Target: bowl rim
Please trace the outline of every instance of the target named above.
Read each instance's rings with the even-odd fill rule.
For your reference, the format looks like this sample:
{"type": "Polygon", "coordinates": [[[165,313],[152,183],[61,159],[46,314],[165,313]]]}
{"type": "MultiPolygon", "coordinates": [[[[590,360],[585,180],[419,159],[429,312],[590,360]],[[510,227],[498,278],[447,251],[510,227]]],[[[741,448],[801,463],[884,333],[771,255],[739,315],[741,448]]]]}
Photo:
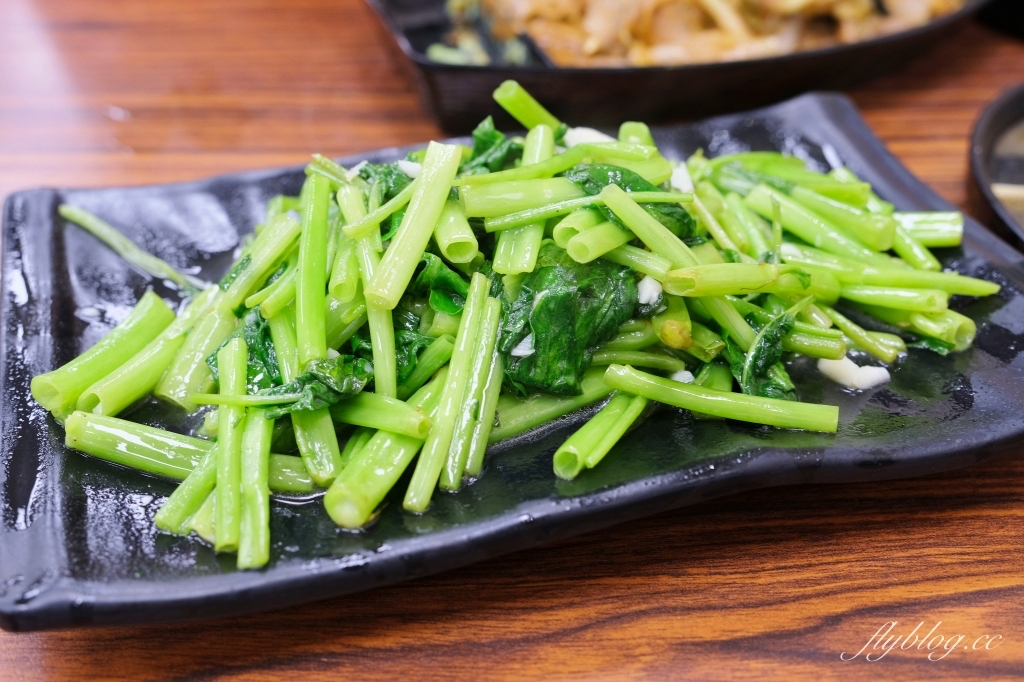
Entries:
{"type": "Polygon", "coordinates": [[[992,178],[988,168],[994,146],[998,139],[1009,128],[1002,126],[996,131],[996,119],[1012,110],[1019,113],[1019,118],[1015,119],[1014,123],[1024,122],[1024,83],[1020,83],[1002,93],[985,107],[975,123],[971,136],[969,159],[970,171],[978,190],[997,217],[1019,240],[1024,240],[1024,226],[1016,220],[991,189],[992,178]],[[983,138],[995,133],[987,145],[983,138]]]}
{"type": "Polygon", "coordinates": [[[698,70],[713,71],[753,65],[775,65],[782,67],[793,63],[861,49],[901,42],[947,28],[978,11],[994,0],[966,0],[962,8],[917,27],[849,44],[838,45],[770,57],[727,61],[706,62],[691,64],[636,67],[563,67],[492,65],[469,65],[447,64],[430,60],[422,53],[413,48],[404,31],[399,27],[384,0],[364,0],[385,26],[405,56],[420,67],[439,71],[477,73],[493,72],[499,73],[552,74],[583,75],[587,74],[604,75],[625,74],[637,72],[650,73],[679,73],[684,74],[698,70]]]}

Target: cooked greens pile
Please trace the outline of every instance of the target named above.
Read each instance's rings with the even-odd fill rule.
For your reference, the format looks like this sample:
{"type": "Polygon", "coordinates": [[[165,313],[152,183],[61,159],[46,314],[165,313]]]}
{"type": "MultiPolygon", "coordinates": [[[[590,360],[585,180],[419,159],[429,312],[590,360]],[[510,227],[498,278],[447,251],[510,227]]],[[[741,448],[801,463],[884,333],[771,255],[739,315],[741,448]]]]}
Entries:
{"type": "Polygon", "coordinates": [[[844,167],[820,174],[798,158],[754,151],[709,159],[698,152],[681,165],[667,160],[643,123],[624,122],[617,138],[559,122],[514,82],[506,82],[494,96],[528,131],[525,137],[508,137],[486,119],[473,134],[473,147],[433,142],[400,162],[347,168],[316,154],[298,196],[274,196],[234,265],[217,285],[208,285],[145,253],[100,219],[68,205],[60,213],[111,245],[135,266],[180,286],[185,304],[177,314],[151,290],[105,338],[67,365],[32,379],[32,396],[65,426],[67,445],[90,455],[182,481],[155,516],[156,526],[169,533],[196,533],[222,552],[237,552],[239,568],[256,568],[269,562],[270,491],[308,493],[322,487],[326,509],[338,525],[354,530],[366,526],[406,470],[413,468],[403,504],[408,512],[425,513],[436,489],[456,490],[482,473],[487,447],[597,402],[605,404],[553,454],[554,474],[570,479],[599,463],[653,401],[693,411],[701,418],[725,418],[785,428],[837,431],[837,407],[801,402],[784,360],[796,354],[818,359],[820,371],[851,388],[869,388],[889,378],[885,369],[913,344],[940,353],[964,350],[974,339],[975,323],[948,307],[950,295],[992,296],[999,285],[943,271],[928,248],[959,245],[963,218],[956,213],[899,213],[844,167]],[[171,433],[119,417],[148,396],[206,415],[196,435],[171,433]],[[862,327],[854,321],[878,320],[889,332],[862,327]]]}

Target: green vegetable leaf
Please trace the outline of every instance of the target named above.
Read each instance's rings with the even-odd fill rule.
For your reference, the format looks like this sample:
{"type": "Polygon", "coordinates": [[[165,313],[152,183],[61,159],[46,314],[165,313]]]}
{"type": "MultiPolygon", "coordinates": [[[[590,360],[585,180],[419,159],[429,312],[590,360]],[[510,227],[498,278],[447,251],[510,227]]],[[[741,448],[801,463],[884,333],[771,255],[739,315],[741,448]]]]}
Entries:
{"type": "MultiPolygon", "coordinates": [[[[604,187],[614,184],[628,192],[656,192],[661,190],[638,174],[628,169],[608,164],[580,164],[566,173],[566,178],[573,182],[589,195],[594,196],[599,194],[604,187]]],[[[693,236],[696,229],[696,220],[679,204],[657,203],[639,204],[645,211],[677,236],[684,238],[693,236]]],[[[607,219],[621,226],[621,222],[609,208],[603,206],[599,208],[607,219]]]]}
{"type": "Polygon", "coordinates": [[[508,164],[512,163],[522,155],[523,146],[521,142],[508,138],[495,128],[492,117],[488,116],[477,127],[472,134],[474,142],[473,149],[469,160],[462,165],[459,170],[460,175],[484,174],[501,170],[508,164]]]}
{"type": "Polygon", "coordinates": [[[728,363],[733,376],[739,381],[742,377],[744,365],[746,360],[746,355],[730,336],[728,332],[723,332],[722,336],[725,346],[721,353],[728,363]]]}
{"type": "Polygon", "coordinates": [[[226,291],[240,274],[244,270],[251,264],[251,256],[247,254],[232,266],[232,267],[222,278],[219,283],[221,290],[226,291]]]}
{"type": "Polygon", "coordinates": [[[564,145],[564,138],[566,134],[570,128],[565,122],[560,122],[557,128],[555,129],[554,134],[555,143],[559,145],[564,145]]]}
{"type": "Polygon", "coordinates": [[[280,265],[266,280],[262,288],[268,287],[282,277],[287,271],[290,263],[286,262],[280,265]]]}
{"type": "Polygon", "coordinates": [[[813,297],[806,297],[784,312],[776,316],[761,328],[745,358],[740,373],[736,375],[735,357],[729,355],[730,364],[743,392],[749,395],[794,400],[794,386],[780,361],[783,353],[782,339],[794,329],[796,315],[813,301],[813,297]]]}
{"type": "Polygon", "coordinates": [[[413,311],[401,306],[397,306],[393,312],[393,325],[395,330],[399,330],[418,331],[420,324],[420,318],[413,311]]]}
{"type": "Polygon", "coordinates": [[[921,337],[916,341],[906,344],[908,348],[916,348],[928,350],[944,356],[951,352],[955,349],[955,345],[941,340],[929,337],[921,337]]]}
{"type": "Polygon", "coordinates": [[[425,265],[413,281],[409,290],[414,296],[427,296],[430,307],[436,311],[452,315],[456,315],[462,311],[469,286],[467,282],[458,274],[446,265],[440,257],[428,252],[423,255],[422,261],[425,265]]]}
{"type": "Polygon", "coordinates": [[[502,276],[494,271],[492,262],[488,260],[484,260],[478,271],[482,274],[487,277],[490,282],[490,288],[488,294],[489,297],[505,301],[506,291],[502,276]]]}
{"type": "Polygon", "coordinates": [[[247,370],[247,389],[249,393],[281,384],[282,380],[275,349],[271,337],[269,323],[262,317],[258,307],[247,311],[235,331],[217,350],[207,357],[206,361],[212,372],[215,380],[219,381],[219,370],[217,360],[217,352],[232,339],[242,337],[245,341],[248,349],[247,370]]]}
{"type": "Polygon", "coordinates": [[[403,208],[391,215],[389,219],[389,228],[387,232],[381,236],[382,242],[386,242],[394,237],[397,232],[406,213],[406,208],[403,208]]]}
{"type": "Polygon", "coordinates": [[[332,359],[310,361],[306,366],[304,373],[286,384],[259,391],[258,395],[268,396],[297,394],[301,397],[297,401],[268,410],[267,419],[276,419],[295,411],[312,411],[330,407],[345,398],[353,396],[361,392],[373,377],[373,366],[369,361],[349,355],[340,355],[332,359]]]}
{"type": "MultiPolygon", "coordinates": [[[[418,333],[421,319],[406,308],[398,307],[393,312],[397,381],[400,385],[413,373],[421,352],[436,339],[418,333]]],[[[350,339],[353,355],[372,364],[372,345],[368,327],[363,327],[350,339]]]]}
{"type": "Polygon", "coordinates": [[[398,385],[404,383],[416,368],[420,354],[436,339],[420,334],[416,331],[403,329],[395,331],[396,365],[396,373],[398,385]]]}
{"type": "Polygon", "coordinates": [[[412,178],[405,174],[395,162],[390,164],[367,164],[360,169],[359,176],[371,184],[375,183],[379,185],[382,193],[381,200],[385,202],[393,198],[412,182],[412,178]]]}
{"type": "Polygon", "coordinates": [[[727,263],[741,263],[743,262],[741,254],[737,250],[731,249],[724,249],[722,252],[723,260],[727,263]]]}
{"type": "Polygon", "coordinates": [[[785,269],[784,274],[790,274],[796,277],[804,290],[810,287],[812,282],[812,278],[810,274],[805,271],[798,268],[791,269],[785,269]]]}
{"type": "Polygon", "coordinates": [[[632,316],[637,304],[637,287],[634,275],[630,269],[600,258],[585,265],[575,262],[563,250],[547,242],[539,254],[538,267],[523,280],[517,299],[504,303],[502,328],[499,340],[499,350],[505,357],[506,383],[520,396],[537,389],[559,395],[579,395],[582,376],[591,361],[593,349],[616,335],[618,328],[632,316]]]}

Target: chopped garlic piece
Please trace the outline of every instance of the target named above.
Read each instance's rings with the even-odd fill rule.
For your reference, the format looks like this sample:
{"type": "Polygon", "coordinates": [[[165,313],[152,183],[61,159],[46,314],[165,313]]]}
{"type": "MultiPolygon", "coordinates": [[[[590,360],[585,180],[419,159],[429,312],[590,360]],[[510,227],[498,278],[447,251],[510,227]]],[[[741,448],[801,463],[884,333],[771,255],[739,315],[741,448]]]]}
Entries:
{"type": "Polygon", "coordinates": [[[405,160],[399,160],[397,163],[398,167],[409,177],[415,179],[420,175],[422,168],[421,164],[416,162],[405,160]]]}
{"type": "Polygon", "coordinates": [[[669,378],[673,380],[681,383],[685,383],[689,384],[694,382],[695,377],[692,373],[686,370],[682,370],[672,373],[669,378]]]}
{"type": "Polygon", "coordinates": [[[649,276],[645,276],[638,284],[638,300],[641,305],[652,305],[658,302],[661,297],[663,289],[661,283],[649,276]]]}
{"type": "Polygon", "coordinates": [[[352,182],[359,174],[362,168],[368,165],[368,161],[364,160],[355,165],[345,173],[345,177],[348,182],[352,182]]]}
{"type": "Polygon", "coordinates": [[[339,357],[340,353],[336,350],[328,347],[327,352],[327,359],[333,359],[339,357]]]}
{"type": "Polygon", "coordinates": [[[840,360],[818,359],[818,368],[820,372],[837,383],[852,389],[870,389],[888,382],[891,378],[887,368],[872,366],[859,367],[847,357],[840,360]]]}
{"type": "Polygon", "coordinates": [[[617,139],[595,129],[586,127],[575,127],[568,130],[564,136],[564,141],[567,147],[571,148],[580,144],[586,143],[603,142],[613,142],[617,139]]]}
{"type": "Polygon", "coordinates": [[[694,186],[685,162],[681,162],[673,171],[670,180],[670,184],[671,188],[679,192],[685,192],[689,193],[694,191],[694,186]]]}
{"type": "Polygon", "coordinates": [[[533,354],[535,350],[533,346],[533,341],[532,334],[525,337],[518,345],[511,350],[510,355],[513,357],[526,357],[533,354]]]}

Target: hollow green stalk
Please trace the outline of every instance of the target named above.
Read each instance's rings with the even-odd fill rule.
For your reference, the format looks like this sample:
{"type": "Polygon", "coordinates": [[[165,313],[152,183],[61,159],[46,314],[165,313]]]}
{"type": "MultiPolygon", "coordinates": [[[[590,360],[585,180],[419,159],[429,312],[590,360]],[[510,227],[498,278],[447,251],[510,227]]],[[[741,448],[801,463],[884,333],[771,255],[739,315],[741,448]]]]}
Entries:
{"type": "Polygon", "coordinates": [[[152,392],[182,345],[189,331],[195,323],[206,311],[218,293],[216,287],[210,287],[191,301],[181,315],[173,321],[154,339],[124,364],[85,390],[78,399],[76,409],[112,417],[152,392]]]}
{"type": "Polygon", "coordinates": [[[925,247],[955,247],[961,245],[963,237],[964,223],[963,214],[958,212],[896,212],[892,216],[916,242],[925,247]]]}
{"type": "Polygon", "coordinates": [[[456,490],[460,487],[470,452],[471,442],[476,423],[479,419],[485,391],[488,381],[501,319],[501,302],[497,299],[488,297],[485,302],[476,342],[472,350],[473,355],[461,404],[456,415],[456,422],[448,452],[440,476],[440,488],[450,490],[456,490]]]}
{"type": "Polygon", "coordinates": [[[385,430],[421,439],[425,439],[431,428],[431,422],[427,414],[397,399],[370,393],[361,393],[336,404],[330,408],[331,416],[335,421],[378,430],[385,430]]]}
{"type": "Polygon", "coordinates": [[[92,347],[68,363],[55,370],[33,377],[31,381],[31,391],[33,398],[59,420],[64,420],[75,408],[80,396],[96,382],[112,373],[145,347],[173,322],[175,315],[159,296],[148,290],[141,298],[128,316],[92,347]]]}
{"type": "Polygon", "coordinates": [[[893,247],[897,221],[888,216],[873,214],[837,200],[824,196],[804,187],[797,186],[788,194],[792,199],[824,218],[847,235],[874,251],[887,251],[893,247]]]}
{"type": "Polygon", "coordinates": [[[460,204],[454,201],[447,201],[437,224],[434,229],[434,237],[443,256],[452,263],[469,263],[479,254],[479,247],[477,239],[468,222],[460,204]]]}
{"type": "MultiPolygon", "coordinates": [[[[544,232],[544,222],[537,222],[501,232],[497,239],[493,261],[493,269],[502,275],[531,272],[535,266],[544,232]]],[[[523,164],[534,164],[539,163],[551,157],[554,147],[554,133],[550,127],[542,124],[533,128],[528,134],[524,145],[523,164]]],[[[564,179],[533,181],[551,183],[562,180],[565,192],[574,192],[578,196],[583,194],[582,190],[573,183],[564,179]]],[[[463,200],[469,202],[471,188],[467,187],[463,189],[463,200]]],[[[553,197],[553,200],[575,198],[568,195],[553,197]]],[[[489,185],[492,188],[499,185],[489,185]]],[[[504,209],[502,213],[510,212],[504,209]]]]}
{"type": "Polygon", "coordinates": [[[240,531],[237,564],[239,569],[259,568],[269,562],[270,540],[270,490],[269,485],[270,453],[274,422],[265,418],[265,411],[251,408],[246,415],[241,438],[241,480],[240,531]]]}
{"type": "Polygon", "coordinates": [[[494,444],[533,429],[595,402],[607,396],[613,389],[604,382],[604,367],[595,367],[587,370],[581,383],[581,394],[577,396],[561,397],[537,394],[524,400],[508,395],[500,396],[497,405],[497,426],[491,432],[488,442],[494,444]]]}
{"type": "Polygon", "coordinates": [[[890,364],[896,360],[900,351],[896,350],[890,345],[881,342],[870,333],[834,309],[826,306],[821,306],[822,310],[829,316],[838,328],[860,348],[886,363],[890,364]]]}
{"type": "Polygon", "coordinates": [[[632,232],[613,223],[606,221],[572,237],[567,244],[566,249],[571,258],[581,263],[588,263],[627,243],[636,237],[632,232]]]}
{"type": "Polygon", "coordinates": [[[727,210],[738,222],[742,226],[750,244],[750,255],[760,260],[771,250],[766,237],[764,227],[760,218],[743,203],[742,197],[735,193],[728,193],[725,198],[725,205],[727,210]]]}
{"type": "MultiPolygon", "coordinates": [[[[327,409],[308,412],[296,412],[291,415],[297,443],[302,460],[313,481],[322,486],[328,486],[340,472],[340,451],[332,419],[327,409]]],[[[271,336],[283,381],[290,382],[299,374],[298,353],[295,335],[295,323],[288,310],[280,315],[269,320],[271,336]]]]}
{"type": "Polygon", "coordinates": [[[475,425],[470,439],[469,452],[465,469],[465,474],[471,477],[475,477],[479,475],[482,469],[483,461],[489,438],[494,425],[497,406],[500,397],[504,373],[503,359],[496,346],[491,359],[491,364],[483,394],[483,398],[475,425]]]}
{"type": "MultiPolygon", "coordinates": [[[[605,202],[598,196],[586,196],[578,198],[565,200],[533,208],[485,219],[485,229],[489,232],[497,232],[573,213],[578,210],[601,206],[605,202]]],[[[693,200],[693,195],[689,193],[671,193],[657,191],[653,192],[631,192],[634,201],[641,203],[685,203],[693,200]]]]}
{"type": "Polygon", "coordinates": [[[937,314],[929,314],[861,304],[856,304],[859,308],[888,324],[926,336],[938,339],[953,346],[954,351],[962,351],[970,347],[976,335],[976,323],[967,317],[950,309],[937,314]]]}
{"type": "Polygon", "coordinates": [[[492,93],[495,101],[528,130],[542,124],[547,126],[554,130],[561,125],[560,121],[551,114],[517,82],[513,80],[506,80],[492,93]]]}
{"type": "Polygon", "coordinates": [[[589,437],[576,444],[575,452],[566,448],[568,442],[554,454],[553,462],[556,475],[564,479],[573,479],[584,467],[591,469],[597,466],[645,410],[649,401],[642,397],[621,394],[612,399],[613,403],[619,398],[629,398],[624,407],[614,415],[614,419],[605,423],[589,437]]]}
{"type": "MultiPolygon", "coordinates": [[[[513,181],[480,185],[472,185],[461,188],[460,194],[466,217],[475,218],[495,218],[532,209],[536,210],[554,203],[583,198],[586,196],[581,188],[566,178],[555,178],[513,181]]],[[[532,133],[535,137],[534,146],[550,141],[553,149],[553,136],[549,129],[538,129],[544,133],[532,133]]],[[[531,140],[528,134],[527,143],[531,140]]]]}
{"type": "Polygon", "coordinates": [[[215,516],[216,512],[216,496],[215,491],[207,495],[206,499],[203,503],[187,522],[186,529],[193,532],[210,545],[215,545],[216,541],[215,524],[216,520],[215,516]]]}
{"type": "Polygon", "coordinates": [[[613,350],[609,351],[599,350],[594,352],[591,365],[595,367],[615,364],[628,365],[670,372],[684,371],[687,367],[684,361],[674,357],[660,353],[652,352],[613,350]]]}
{"type": "Polygon", "coordinates": [[[392,310],[405,292],[428,243],[448,196],[461,159],[460,147],[432,142],[428,146],[417,185],[400,228],[370,281],[364,284],[364,293],[368,303],[383,309],[392,310]]]}
{"type": "Polygon", "coordinates": [[[747,246],[745,233],[742,235],[744,242],[740,244],[734,240],[733,235],[726,231],[723,226],[716,218],[711,208],[707,205],[706,200],[719,205],[723,203],[720,193],[707,180],[697,183],[696,196],[692,206],[697,216],[719,247],[726,251],[733,251],[737,253],[744,252],[747,246]]]}
{"type": "Polygon", "coordinates": [[[649,128],[645,123],[632,121],[622,122],[619,129],[618,136],[619,141],[656,146],[653,137],[649,128]]]}
{"type": "Polygon", "coordinates": [[[485,276],[477,272],[472,278],[463,313],[447,377],[434,425],[424,444],[403,503],[404,508],[410,511],[423,512],[428,507],[445,461],[451,443],[456,421],[469,377],[473,355],[483,317],[489,282],[485,276]]]}
{"type": "Polygon", "coordinates": [[[894,212],[894,207],[891,203],[881,200],[874,192],[870,190],[870,185],[861,181],[854,173],[847,168],[843,167],[839,167],[832,170],[829,174],[831,177],[841,182],[853,185],[867,185],[868,187],[866,200],[859,204],[853,204],[866,210],[871,213],[891,216],[894,212]]]}
{"type": "Polygon", "coordinates": [[[605,221],[604,217],[598,210],[591,208],[582,208],[574,211],[558,222],[552,230],[552,237],[558,247],[565,248],[570,239],[605,221]]]}
{"type": "Polygon", "coordinates": [[[615,263],[629,267],[642,274],[650,276],[660,282],[664,279],[671,266],[670,260],[660,255],[637,247],[624,245],[605,253],[602,257],[615,263]]]}
{"type": "Polygon", "coordinates": [[[778,279],[765,287],[765,291],[784,297],[791,297],[800,298],[810,295],[825,303],[833,303],[839,298],[841,291],[840,283],[832,273],[818,270],[805,270],[801,268],[783,267],[778,279]]]}
{"type": "Polygon", "coordinates": [[[725,418],[780,427],[829,432],[837,432],[839,411],[835,406],[804,403],[740,394],[723,392],[689,384],[684,384],[619,365],[611,365],[606,371],[605,382],[613,388],[684,409],[693,410],[725,418]]]}
{"type": "Polygon", "coordinates": [[[784,228],[809,244],[834,254],[870,263],[878,263],[884,258],[838,230],[833,224],[787,196],[764,185],[759,185],[752,190],[744,200],[747,205],[760,215],[770,220],[773,216],[775,203],[779,206],[780,222],[784,228]]]}
{"type": "Polygon", "coordinates": [[[386,219],[409,204],[420,183],[421,179],[417,178],[386,203],[372,210],[363,217],[357,221],[346,224],[343,228],[344,234],[354,241],[372,234],[374,230],[378,230],[381,223],[386,219]]]}
{"type": "Polygon", "coordinates": [[[782,347],[785,351],[797,353],[810,357],[837,360],[841,359],[846,356],[847,345],[842,338],[838,339],[800,332],[791,332],[782,338],[782,347]]]}
{"type": "MultiPolygon", "coordinates": [[[[606,204],[640,240],[654,252],[669,260],[673,268],[691,267],[700,264],[692,251],[663,225],[649,215],[620,188],[615,185],[609,185],[602,190],[601,196],[606,204]]],[[[726,300],[718,298],[700,299],[711,315],[730,335],[742,349],[748,350],[756,335],[749,325],[726,300]]]]}
{"type": "MultiPolygon", "coordinates": [[[[76,410],[65,422],[65,445],[94,457],[151,474],[181,481],[190,475],[215,446],[214,442],[179,434],[118,418],[90,414],[76,410]]],[[[269,482],[272,490],[279,492],[311,492],[313,484],[298,457],[274,454],[271,458],[271,475],[269,482]]]]}
{"type": "Polygon", "coordinates": [[[865,304],[910,311],[929,313],[940,313],[948,308],[948,294],[943,291],[931,289],[903,289],[892,287],[881,287],[861,285],[847,285],[842,288],[841,296],[845,299],[865,304]]]}
{"type": "Polygon", "coordinates": [[[339,240],[328,288],[329,294],[340,302],[345,303],[352,301],[358,294],[360,273],[355,241],[343,236],[339,240]]]}
{"type": "MultiPolygon", "coordinates": [[[[397,397],[397,364],[394,335],[393,317],[390,308],[383,307],[372,301],[366,300],[366,313],[369,326],[375,378],[374,384],[376,393],[390,397],[397,397]]],[[[364,291],[381,267],[380,257],[374,247],[370,237],[363,237],[357,241],[356,246],[359,265],[364,291]]],[[[354,186],[346,185],[337,192],[338,202],[346,221],[353,222],[361,218],[365,215],[362,193],[354,186]]]]}
{"type": "Polygon", "coordinates": [[[785,262],[827,269],[843,284],[858,284],[923,289],[938,289],[948,293],[972,296],[987,296],[1000,292],[1000,284],[948,272],[937,272],[900,267],[880,268],[841,258],[813,248],[794,244],[784,244],[781,252],[785,262]]]}
{"type": "Polygon", "coordinates": [[[376,433],[376,429],[357,427],[351,434],[346,442],[341,454],[341,471],[344,472],[345,467],[357,456],[359,452],[372,437],[376,433]]]}
{"type": "Polygon", "coordinates": [[[443,336],[453,336],[457,335],[461,321],[462,314],[455,315],[451,315],[441,312],[436,312],[433,316],[425,335],[437,338],[443,336]]]}
{"type": "MultiPolygon", "coordinates": [[[[399,479],[423,444],[422,440],[386,431],[377,431],[358,451],[325,495],[324,504],[329,515],[340,527],[352,529],[361,528],[373,518],[374,512],[399,479]]],[[[431,382],[417,391],[408,403],[435,418],[444,388],[447,372],[446,368],[431,382]]]]}
{"type": "Polygon", "coordinates": [[[549,178],[587,160],[593,163],[615,163],[623,161],[643,161],[657,157],[659,153],[656,148],[629,143],[615,142],[582,143],[539,163],[529,164],[492,173],[462,177],[457,183],[462,187],[475,186],[507,181],[549,178]]]}
{"type": "Polygon", "coordinates": [[[778,280],[780,274],[778,266],[765,263],[729,263],[714,265],[701,265],[669,271],[663,283],[665,292],[680,296],[708,296],[743,295],[764,291],[771,284],[778,280]]]}
{"type": "Polygon", "coordinates": [[[637,330],[622,331],[615,337],[598,348],[601,350],[608,351],[619,350],[626,350],[630,351],[641,350],[648,348],[659,341],[659,337],[650,321],[644,320],[637,330]]]}
{"type": "Polygon", "coordinates": [[[936,271],[941,271],[941,264],[928,249],[917,241],[902,225],[897,225],[892,248],[900,257],[914,268],[919,270],[936,271]]]}
{"type": "Polygon", "coordinates": [[[256,288],[284,258],[295,243],[302,229],[301,224],[289,215],[285,214],[273,219],[257,236],[243,258],[242,263],[246,263],[224,291],[224,304],[232,310],[238,308],[256,288]]]}
{"type": "MultiPolygon", "coordinates": [[[[215,488],[217,477],[217,466],[216,447],[211,447],[196,466],[189,472],[182,482],[161,506],[154,517],[155,526],[164,531],[180,535],[187,535],[190,531],[188,524],[191,517],[198,511],[215,488]]],[[[103,417],[94,417],[100,419],[114,419],[103,417]]]]}
{"type": "MultiPolygon", "coordinates": [[[[319,175],[310,175],[306,182],[310,184],[308,198],[303,206],[302,225],[295,295],[296,323],[296,337],[298,352],[299,366],[303,367],[312,360],[326,359],[326,280],[328,232],[328,212],[331,186],[327,179],[319,175]]],[[[224,534],[218,530],[218,539],[224,534]]]]}
{"type": "Polygon", "coordinates": [[[298,268],[296,262],[296,267],[291,268],[286,272],[268,288],[270,290],[259,304],[261,315],[266,319],[274,317],[295,300],[296,282],[298,278],[298,268]]]}
{"type": "MultiPolygon", "coordinates": [[[[773,296],[768,296],[764,308],[759,307],[745,300],[733,297],[729,297],[730,302],[745,316],[753,316],[759,324],[767,324],[775,317],[793,305],[796,301],[788,302],[773,296]]],[[[805,334],[820,336],[839,340],[843,337],[843,332],[838,329],[796,320],[793,331],[805,334]]]]}
{"type": "MultiPolygon", "coordinates": [[[[236,552],[239,545],[241,517],[241,448],[246,408],[223,405],[218,407],[218,437],[216,445],[216,486],[217,504],[216,522],[217,534],[215,549],[219,552],[236,552]]],[[[246,391],[246,380],[248,349],[242,338],[233,338],[217,352],[217,360],[220,373],[220,392],[226,395],[244,395],[246,391]]]]}
{"type": "Polygon", "coordinates": [[[278,292],[283,280],[289,280],[289,296],[293,298],[294,292],[294,272],[296,268],[298,257],[298,251],[297,246],[294,246],[283,264],[284,268],[284,272],[276,279],[272,282],[263,286],[245,299],[244,304],[245,308],[252,308],[260,306],[269,298],[273,295],[278,292]]]}
{"type": "Polygon", "coordinates": [[[405,400],[426,383],[435,372],[450,361],[454,348],[454,337],[450,335],[444,335],[435,339],[421,354],[412,372],[403,384],[399,385],[397,395],[400,400],[405,400]]]}

